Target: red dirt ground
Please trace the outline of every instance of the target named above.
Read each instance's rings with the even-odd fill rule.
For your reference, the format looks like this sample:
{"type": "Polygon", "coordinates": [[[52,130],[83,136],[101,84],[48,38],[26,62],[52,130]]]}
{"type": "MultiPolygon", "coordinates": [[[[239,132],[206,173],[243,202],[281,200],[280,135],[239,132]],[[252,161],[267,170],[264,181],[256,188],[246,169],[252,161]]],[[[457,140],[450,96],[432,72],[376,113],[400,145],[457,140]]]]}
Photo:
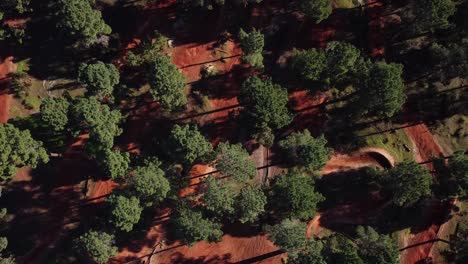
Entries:
{"type": "Polygon", "coordinates": [[[9,56],[0,64],[0,123],[7,123],[9,116],[9,110],[12,98],[12,95],[8,93],[10,77],[9,79],[8,74],[13,72],[16,70],[16,66],[13,62],[13,57],[9,56]]]}
{"type": "MultiPolygon", "coordinates": [[[[415,149],[414,155],[417,162],[424,162],[429,160],[433,156],[445,156],[435,139],[427,128],[425,124],[419,124],[414,126],[403,128],[412,142],[414,143],[415,149]]],[[[435,243],[429,243],[423,245],[405,250],[402,254],[401,259],[401,263],[406,264],[413,264],[425,259],[430,258],[430,252],[435,243]]],[[[408,241],[407,245],[411,245],[423,242],[437,238],[437,234],[441,225],[437,224],[432,224],[426,229],[413,235],[408,241]]],[[[430,210],[429,214],[431,219],[439,219],[445,216],[439,212],[444,208],[440,208],[440,204],[436,204],[427,210],[430,210]]],[[[433,168],[432,163],[429,163],[424,165],[427,166],[432,172],[433,168]]]]}

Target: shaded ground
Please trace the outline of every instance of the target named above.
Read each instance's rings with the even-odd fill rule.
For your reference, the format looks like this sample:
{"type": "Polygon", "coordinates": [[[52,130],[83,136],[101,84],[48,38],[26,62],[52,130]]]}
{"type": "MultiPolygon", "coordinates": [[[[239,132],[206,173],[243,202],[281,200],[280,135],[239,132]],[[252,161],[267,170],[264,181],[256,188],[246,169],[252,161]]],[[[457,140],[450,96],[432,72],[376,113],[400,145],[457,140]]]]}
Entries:
{"type": "Polygon", "coordinates": [[[9,89],[10,77],[8,77],[8,74],[13,72],[16,70],[16,66],[13,62],[13,57],[10,56],[1,62],[0,67],[0,123],[6,123],[9,117],[9,111],[12,98],[12,94],[9,94],[9,89]]]}

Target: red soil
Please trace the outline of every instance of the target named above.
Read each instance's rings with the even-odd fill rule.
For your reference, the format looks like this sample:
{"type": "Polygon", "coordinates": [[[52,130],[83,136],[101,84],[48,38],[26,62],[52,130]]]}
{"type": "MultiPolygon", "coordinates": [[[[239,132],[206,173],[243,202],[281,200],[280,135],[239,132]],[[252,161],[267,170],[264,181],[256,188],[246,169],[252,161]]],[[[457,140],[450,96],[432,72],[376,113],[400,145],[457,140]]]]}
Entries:
{"type": "Polygon", "coordinates": [[[241,263],[243,260],[246,263],[261,263],[265,264],[269,263],[274,264],[281,263],[281,258],[286,256],[277,250],[280,250],[268,240],[265,235],[259,235],[248,237],[237,237],[229,235],[224,235],[221,242],[217,243],[208,243],[203,241],[196,244],[192,247],[182,246],[178,244],[170,245],[160,253],[156,250],[156,255],[153,256],[153,263],[164,264],[201,263],[219,264],[234,263],[241,263]]]}
{"type": "Polygon", "coordinates": [[[12,98],[12,94],[8,94],[9,83],[10,79],[7,74],[14,72],[16,70],[16,66],[13,62],[13,57],[9,56],[0,65],[0,123],[7,123],[9,116],[9,111],[12,98]]]}
{"type": "MultiPolygon", "coordinates": [[[[440,157],[444,155],[442,150],[437,142],[428,129],[424,123],[404,128],[404,130],[412,141],[416,147],[414,155],[417,162],[422,162],[429,161],[433,157],[440,157]]],[[[427,164],[428,168],[432,170],[433,169],[432,164],[427,164]]]]}

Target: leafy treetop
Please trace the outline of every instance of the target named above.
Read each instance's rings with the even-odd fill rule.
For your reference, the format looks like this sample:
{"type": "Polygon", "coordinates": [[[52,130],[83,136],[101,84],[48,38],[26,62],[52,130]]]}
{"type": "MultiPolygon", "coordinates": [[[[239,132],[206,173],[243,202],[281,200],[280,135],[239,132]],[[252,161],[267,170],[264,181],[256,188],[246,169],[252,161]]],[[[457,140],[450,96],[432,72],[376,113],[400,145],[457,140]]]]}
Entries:
{"type": "Polygon", "coordinates": [[[106,64],[100,61],[93,64],[81,64],[79,68],[78,75],[78,80],[87,87],[89,92],[93,95],[100,97],[112,96],[113,91],[115,86],[119,83],[120,76],[119,72],[116,67],[112,64],[106,64]]]}
{"type": "Polygon", "coordinates": [[[132,197],[128,197],[121,195],[116,194],[112,194],[107,200],[111,208],[111,216],[109,221],[117,228],[123,231],[128,232],[132,230],[134,225],[139,222],[141,213],[143,209],[140,205],[139,199],[133,196],[132,197]]]}
{"type": "Polygon", "coordinates": [[[99,264],[103,264],[108,262],[110,258],[117,254],[118,249],[115,245],[114,239],[114,235],[104,232],[100,231],[90,230],[76,239],[74,242],[76,250],[82,254],[86,255],[94,261],[99,264]]]}
{"type": "Polygon", "coordinates": [[[332,12],[332,2],[328,0],[300,0],[299,3],[299,9],[307,16],[311,18],[317,23],[319,23],[325,19],[329,17],[332,12]]]}
{"type": "Polygon", "coordinates": [[[203,217],[202,213],[188,208],[183,208],[179,209],[178,215],[174,218],[174,222],[175,228],[188,244],[192,245],[199,241],[216,242],[220,241],[223,234],[221,230],[221,225],[203,217]]]}
{"type": "Polygon", "coordinates": [[[167,147],[173,157],[178,160],[186,164],[190,164],[197,160],[207,161],[212,158],[214,152],[211,143],[207,141],[205,137],[201,133],[196,125],[187,125],[189,124],[181,126],[177,125],[173,126],[169,137],[167,141],[167,147]]]}
{"type": "Polygon", "coordinates": [[[233,176],[236,180],[240,181],[244,181],[248,180],[252,178],[256,175],[256,166],[253,160],[250,159],[249,154],[242,146],[241,144],[229,144],[229,142],[220,142],[217,148],[217,159],[216,168],[220,170],[224,175],[229,176],[233,176]]]}
{"type": "Polygon", "coordinates": [[[256,68],[262,69],[264,67],[263,62],[263,56],[262,54],[264,46],[264,35],[260,32],[255,29],[248,33],[247,33],[241,28],[239,33],[240,45],[243,52],[243,56],[242,59],[247,63],[256,68]]]}
{"type": "Polygon", "coordinates": [[[68,123],[68,113],[70,104],[66,98],[62,97],[55,97],[57,98],[50,97],[46,97],[41,103],[40,110],[41,118],[45,123],[56,131],[61,131],[65,129],[68,123]]]}

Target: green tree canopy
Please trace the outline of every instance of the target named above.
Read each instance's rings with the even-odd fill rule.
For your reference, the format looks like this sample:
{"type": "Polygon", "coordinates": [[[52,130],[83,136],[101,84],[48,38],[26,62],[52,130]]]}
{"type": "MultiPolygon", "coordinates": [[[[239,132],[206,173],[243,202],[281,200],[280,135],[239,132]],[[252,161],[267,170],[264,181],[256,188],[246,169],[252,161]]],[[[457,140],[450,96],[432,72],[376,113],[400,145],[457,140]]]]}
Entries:
{"type": "Polygon", "coordinates": [[[202,213],[188,208],[182,208],[178,211],[178,215],[174,218],[174,222],[175,228],[188,244],[192,245],[199,241],[206,241],[210,243],[220,241],[223,234],[221,229],[221,225],[203,217],[202,213]]]}
{"type": "Polygon", "coordinates": [[[468,193],[468,159],[465,155],[464,151],[457,151],[449,158],[447,164],[444,158],[435,158],[434,165],[435,169],[440,177],[440,184],[444,191],[446,195],[451,196],[460,196],[465,197],[468,193]]]}
{"type": "Polygon", "coordinates": [[[418,32],[432,31],[439,28],[445,28],[449,25],[448,18],[454,15],[456,11],[455,3],[451,0],[421,0],[414,3],[414,12],[415,20],[413,24],[418,32]]]}
{"type": "Polygon", "coordinates": [[[87,41],[95,41],[99,35],[108,35],[113,31],[105,22],[102,18],[101,12],[92,8],[90,0],[58,0],[57,4],[58,10],[57,16],[59,20],[58,25],[60,27],[67,33],[77,36],[79,38],[83,38],[87,41]]]}
{"type": "Polygon", "coordinates": [[[224,184],[212,176],[209,176],[206,180],[205,187],[206,185],[206,189],[203,196],[201,200],[207,210],[211,212],[214,216],[222,217],[228,215],[232,215],[234,212],[234,201],[235,194],[231,186],[225,183],[224,184]]]}
{"type": "Polygon", "coordinates": [[[81,64],[79,68],[78,75],[78,79],[82,84],[86,86],[89,92],[93,95],[95,95],[101,98],[106,97],[112,96],[113,91],[115,86],[119,83],[120,76],[119,72],[116,67],[112,64],[106,64],[100,61],[96,63],[92,64],[81,64]]]}
{"type": "Polygon", "coordinates": [[[353,71],[361,55],[359,50],[351,44],[345,42],[333,41],[327,44],[326,51],[326,63],[327,65],[324,73],[331,82],[334,83],[338,82],[347,77],[348,73],[353,71]]]}
{"type": "Polygon", "coordinates": [[[247,187],[242,188],[235,201],[235,206],[238,218],[241,223],[253,222],[257,220],[259,215],[265,212],[265,206],[267,202],[267,198],[263,191],[257,188],[254,188],[250,186],[245,186],[247,187]]]}
{"type": "Polygon", "coordinates": [[[184,75],[178,70],[177,66],[172,63],[170,58],[166,55],[159,55],[155,57],[149,74],[150,92],[155,100],[159,101],[163,107],[172,111],[183,107],[187,102],[185,91],[186,81],[184,75]]]}
{"type": "Polygon", "coordinates": [[[359,254],[365,263],[397,264],[400,263],[399,258],[400,253],[399,252],[398,244],[392,239],[387,235],[382,235],[378,233],[371,227],[367,227],[359,226],[356,230],[357,235],[355,241],[359,254]]]}
{"type": "Polygon", "coordinates": [[[332,2],[329,0],[300,0],[299,3],[299,8],[304,14],[312,19],[317,23],[319,23],[330,16],[332,12],[332,2]]]}
{"type": "Polygon", "coordinates": [[[100,264],[104,264],[108,262],[110,258],[116,255],[119,249],[114,245],[114,235],[106,233],[106,232],[90,230],[76,239],[74,242],[76,250],[82,254],[87,256],[97,263],[100,264]]]}
{"type": "Polygon", "coordinates": [[[318,203],[324,200],[324,197],[319,193],[315,191],[315,186],[314,181],[311,177],[302,175],[297,172],[288,172],[290,173],[279,176],[277,181],[273,188],[272,201],[275,205],[275,208],[278,208],[278,212],[284,213],[288,217],[294,217],[303,220],[310,220],[315,215],[318,203]]]}
{"type": "Polygon", "coordinates": [[[68,113],[70,104],[66,98],[62,97],[48,97],[42,100],[40,108],[41,118],[45,123],[56,131],[61,131],[65,129],[68,123],[68,113]]]}
{"type": "Polygon", "coordinates": [[[48,155],[42,146],[42,142],[34,140],[28,130],[21,130],[10,124],[0,124],[0,179],[5,180],[12,178],[19,167],[28,166],[34,168],[40,163],[47,163],[49,159],[48,155]]]}
{"type": "Polygon", "coordinates": [[[155,57],[161,56],[161,53],[168,47],[168,43],[169,39],[157,31],[155,31],[152,35],[142,39],[142,41],[136,48],[131,51],[127,52],[127,62],[129,66],[137,67],[143,65],[151,63],[155,57]]]}
{"type": "Polygon", "coordinates": [[[279,147],[285,151],[288,155],[289,159],[293,161],[294,163],[305,167],[310,170],[320,170],[326,163],[329,157],[329,149],[326,147],[327,141],[322,134],[319,138],[313,138],[308,129],[301,132],[294,132],[284,139],[279,142],[279,147]]]}
{"type": "Polygon", "coordinates": [[[117,150],[106,149],[103,153],[102,160],[99,160],[104,170],[111,179],[117,179],[126,176],[130,161],[130,156],[128,153],[117,150]]]}
{"type": "Polygon", "coordinates": [[[393,194],[393,203],[399,206],[406,207],[410,207],[417,203],[422,198],[431,194],[432,177],[428,170],[422,166],[414,162],[403,162],[392,168],[383,174],[382,179],[383,186],[389,193],[393,194]]]}
{"type": "MultiPolygon", "coordinates": [[[[307,240],[305,249],[294,256],[289,256],[286,264],[328,264],[323,256],[323,242],[312,238],[307,240]]],[[[347,262],[328,262],[331,263],[343,263],[352,264],[347,262]]]]}
{"type": "Polygon", "coordinates": [[[239,97],[239,102],[243,105],[245,110],[255,121],[258,127],[267,126],[273,128],[281,128],[289,124],[292,120],[292,114],[287,110],[288,96],[287,90],[283,88],[279,85],[272,82],[271,79],[263,80],[257,77],[251,76],[243,83],[239,97]]]}
{"type": "Polygon", "coordinates": [[[321,51],[315,49],[303,50],[297,50],[295,49],[291,58],[289,67],[298,77],[304,81],[320,81],[322,78],[322,74],[327,66],[327,58],[325,53],[321,51]]]}
{"type": "Polygon", "coordinates": [[[140,166],[136,168],[134,172],[134,176],[132,179],[133,184],[133,188],[138,197],[143,200],[150,201],[154,201],[159,202],[166,198],[170,189],[170,185],[169,181],[165,178],[165,174],[163,170],[159,168],[161,162],[157,161],[149,162],[144,166],[140,166]]]}
{"type": "Polygon", "coordinates": [[[96,97],[91,97],[87,98],[79,98],[71,107],[71,118],[78,129],[87,130],[89,131],[89,141],[87,145],[88,152],[95,154],[103,151],[112,148],[114,144],[114,138],[122,133],[122,129],[118,126],[122,118],[121,113],[117,110],[112,110],[106,105],[100,103],[96,97]]]}
{"type": "Polygon", "coordinates": [[[117,194],[113,194],[108,197],[107,201],[110,205],[111,211],[110,223],[120,230],[128,232],[132,230],[134,225],[139,222],[141,213],[143,209],[140,205],[139,199],[133,196],[129,197],[117,194]]]}
{"type": "Polygon", "coordinates": [[[223,175],[228,176],[232,176],[237,180],[242,182],[253,178],[256,174],[256,166],[254,161],[250,159],[249,154],[242,146],[241,144],[229,144],[229,142],[220,142],[217,148],[217,159],[216,168],[221,171],[223,175]]]}
{"type": "Polygon", "coordinates": [[[184,163],[191,164],[195,161],[199,160],[206,161],[212,158],[214,152],[211,143],[207,141],[205,137],[200,133],[198,127],[195,125],[187,125],[189,124],[181,126],[177,125],[173,126],[169,137],[167,141],[167,148],[175,159],[184,163]]]}
{"type": "Polygon", "coordinates": [[[262,54],[264,46],[264,36],[261,32],[254,29],[251,32],[247,33],[241,28],[239,34],[240,45],[243,52],[242,60],[247,63],[251,65],[252,67],[261,69],[264,67],[263,60],[263,56],[262,54]]]}
{"type": "Polygon", "coordinates": [[[294,219],[284,219],[282,222],[273,226],[268,226],[265,228],[269,240],[279,247],[287,251],[289,256],[295,256],[299,251],[305,247],[306,243],[306,231],[307,225],[304,223],[294,219]]]}
{"type": "Polygon", "coordinates": [[[388,118],[394,116],[401,108],[406,98],[404,91],[405,88],[402,76],[403,70],[403,65],[392,63],[388,64],[384,62],[376,62],[371,68],[368,76],[364,81],[362,87],[360,87],[360,98],[358,103],[365,113],[372,113],[372,114],[382,118],[388,118]]]}
{"type": "Polygon", "coordinates": [[[361,258],[358,253],[358,249],[354,243],[348,238],[341,234],[338,233],[326,238],[326,241],[324,249],[323,254],[328,263],[340,263],[359,264],[363,264],[365,263],[361,258]]]}

